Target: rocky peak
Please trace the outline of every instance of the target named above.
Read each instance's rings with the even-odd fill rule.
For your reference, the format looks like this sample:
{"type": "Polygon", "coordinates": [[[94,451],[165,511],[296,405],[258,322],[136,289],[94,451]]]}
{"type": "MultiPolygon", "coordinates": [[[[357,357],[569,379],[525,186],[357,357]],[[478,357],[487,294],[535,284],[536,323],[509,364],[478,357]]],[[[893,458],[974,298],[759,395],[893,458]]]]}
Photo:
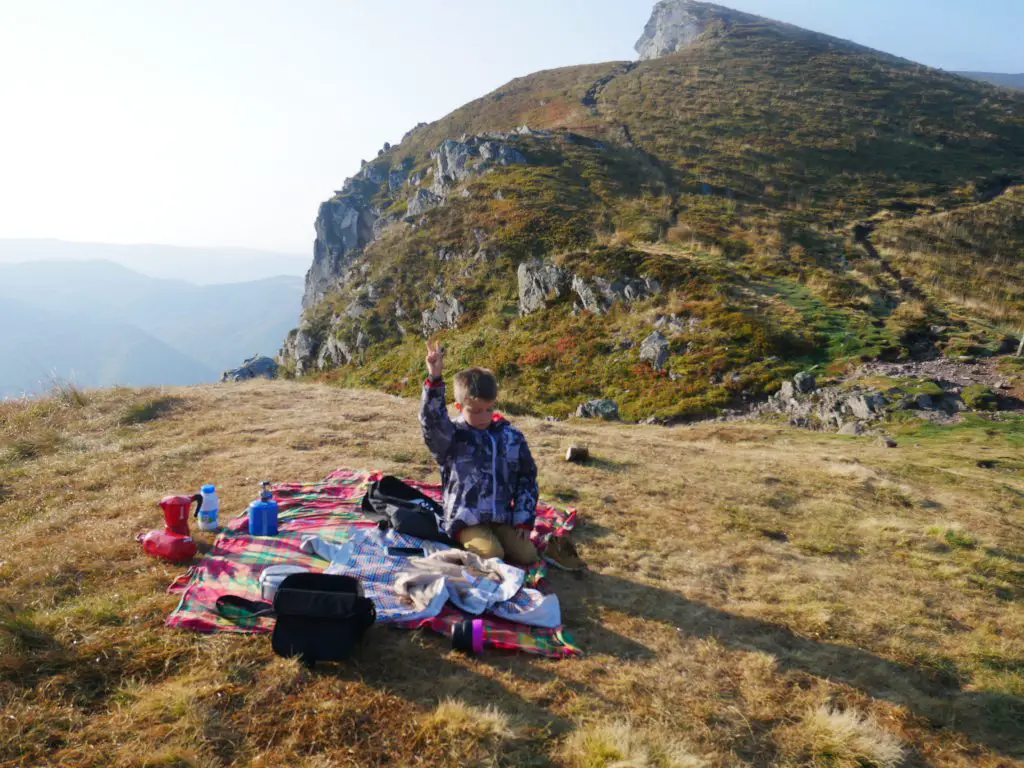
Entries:
{"type": "Polygon", "coordinates": [[[643,34],[635,46],[641,60],[656,59],[681,50],[694,43],[712,28],[727,29],[736,24],[764,22],[763,18],[709,3],[692,0],[662,0],[655,7],[643,34]]]}

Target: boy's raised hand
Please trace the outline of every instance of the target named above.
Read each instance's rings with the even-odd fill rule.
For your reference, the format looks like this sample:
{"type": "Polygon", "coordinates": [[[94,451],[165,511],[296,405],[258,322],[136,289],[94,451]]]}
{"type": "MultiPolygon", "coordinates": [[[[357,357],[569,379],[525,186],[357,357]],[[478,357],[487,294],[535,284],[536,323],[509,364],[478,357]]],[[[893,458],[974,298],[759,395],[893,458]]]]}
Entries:
{"type": "Polygon", "coordinates": [[[444,349],[437,340],[427,341],[427,347],[426,362],[429,374],[433,378],[439,378],[443,375],[444,357],[444,349]]]}

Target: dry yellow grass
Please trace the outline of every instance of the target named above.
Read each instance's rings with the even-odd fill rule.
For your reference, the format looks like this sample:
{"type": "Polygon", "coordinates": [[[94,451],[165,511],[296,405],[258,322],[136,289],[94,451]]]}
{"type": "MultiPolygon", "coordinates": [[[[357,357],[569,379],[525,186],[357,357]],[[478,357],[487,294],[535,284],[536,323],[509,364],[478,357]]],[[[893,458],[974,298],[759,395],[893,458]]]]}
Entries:
{"type": "Polygon", "coordinates": [[[159,497],[216,481],[225,515],[241,513],[262,480],[318,479],[339,465],[379,469],[424,479],[437,476],[419,436],[415,401],[283,381],[159,391],[113,390],[0,407],[0,765],[307,765],[618,765],[840,766],[819,747],[839,743],[855,760],[859,750],[888,744],[889,752],[864,752],[880,766],[900,748],[904,766],[1024,766],[1024,549],[1019,435],[1001,425],[948,435],[931,429],[901,438],[901,448],[889,451],[873,442],[754,424],[709,424],[673,429],[519,419],[539,462],[542,494],[570,499],[584,514],[577,542],[592,569],[585,577],[554,573],[567,626],[587,655],[563,662],[493,654],[467,659],[435,636],[374,627],[357,659],[311,672],[273,655],[266,637],[201,636],[162,627],[176,600],[164,590],[181,569],[144,557],[132,536],[160,524],[159,497]],[[561,460],[568,441],[585,441],[596,459],[580,467],[561,460]],[[979,468],[980,458],[1000,459],[997,470],[979,468]]]}

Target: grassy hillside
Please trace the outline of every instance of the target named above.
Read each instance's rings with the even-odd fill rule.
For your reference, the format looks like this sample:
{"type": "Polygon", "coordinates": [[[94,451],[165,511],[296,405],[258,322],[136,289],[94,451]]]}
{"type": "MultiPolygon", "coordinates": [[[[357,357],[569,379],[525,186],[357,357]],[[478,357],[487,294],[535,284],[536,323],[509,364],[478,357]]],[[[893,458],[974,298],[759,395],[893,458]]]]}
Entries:
{"type": "Polygon", "coordinates": [[[1024,327],[1024,187],[1015,187],[987,202],[964,206],[951,211],[905,219],[891,219],[877,229],[876,241],[881,251],[917,283],[966,315],[975,315],[993,323],[1024,327]]]}
{"type": "Polygon", "coordinates": [[[309,671],[273,656],[266,637],[204,637],[162,627],[177,599],[164,591],[181,569],[144,557],[132,536],[159,523],[158,498],[216,481],[228,516],[243,511],[259,479],[318,479],[341,464],[423,478],[436,476],[415,422],[416,403],[376,393],[305,384],[264,382],[170,390],[65,391],[47,400],[0,404],[0,519],[4,523],[0,579],[0,764],[82,766],[352,765],[667,766],[1024,766],[1024,611],[1024,539],[1018,514],[1024,491],[1024,422],[973,417],[953,428],[906,423],[895,450],[857,439],[749,423],[669,429],[518,420],[537,455],[543,497],[581,508],[578,542],[592,569],[580,578],[554,573],[566,624],[586,653],[582,659],[556,662],[493,654],[467,659],[437,637],[375,627],[355,660],[309,671]],[[587,466],[566,465],[560,458],[567,440],[587,440],[596,459],[587,466]]]}
{"type": "Polygon", "coordinates": [[[971,234],[927,257],[927,270],[911,267],[921,246],[910,235],[945,219],[999,220],[1000,231],[1017,232],[1022,220],[1015,192],[983,209],[978,204],[1024,179],[1024,96],[820,35],[758,22],[734,27],[673,55],[651,61],[570,67],[520,78],[434,123],[419,128],[368,166],[376,174],[402,168],[418,178],[435,164],[430,154],[446,139],[522,126],[554,132],[507,139],[529,162],[497,168],[459,184],[444,205],[406,223],[408,187],[376,192],[372,204],[396,221],[354,261],[364,275],[308,312],[306,323],[316,348],[333,336],[351,346],[363,335],[364,347],[355,361],[328,376],[339,383],[412,393],[418,384],[419,317],[440,290],[457,298],[466,312],[443,338],[460,358],[499,370],[508,399],[531,412],[564,416],[588,396],[615,396],[626,417],[684,420],[762,397],[797,368],[823,363],[839,370],[861,359],[904,357],[928,344],[956,348],[953,337],[929,337],[934,326],[969,335],[978,321],[996,341],[1013,332],[1021,301],[1006,280],[1016,275],[1021,257],[1012,240],[995,254],[971,234]],[[629,306],[622,304],[599,316],[573,311],[573,296],[562,296],[536,315],[518,318],[516,268],[535,257],[608,279],[657,275],[663,291],[629,306]],[[691,331],[670,333],[672,357],[665,371],[655,372],[639,358],[640,343],[664,315],[676,315],[691,331]],[[884,258],[863,235],[862,222],[886,220],[884,258]],[[368,294],[385,296],[366,312],[348,313],[355,300],[371,306],[368,294]],[[999,305],[992,312],[963,296],[999,305]]]}

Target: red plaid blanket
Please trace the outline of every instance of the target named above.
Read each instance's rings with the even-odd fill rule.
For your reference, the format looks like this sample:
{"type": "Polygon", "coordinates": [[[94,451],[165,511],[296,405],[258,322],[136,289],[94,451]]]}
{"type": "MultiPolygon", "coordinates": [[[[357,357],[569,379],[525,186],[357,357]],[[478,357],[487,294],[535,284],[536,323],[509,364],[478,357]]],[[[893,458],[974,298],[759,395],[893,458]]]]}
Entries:
{"type": "MultiPolygon", "coordinates": [[[[363,517],[359,505],[370,483],[380,478],[382,474],[338,469],[320,483],[304,484],[285,483],[273,487],[274,497],[279,505],[279,534],[275,537],[255,537],[248,535],[246,514],[234,518],[217,538],[210,553],[172,584],[168,591],[181,594],[180,603],[167,620],[167,625],[205,633],[222,632],[259,633],[272,631],[273,619],[223,615],[215,607],[219,597],[230,594],[256,600],[260,599],[259,576],[269,565],[292,564],[316,569],[323,568],[323,560],[299,551],[303,536],[318,535],[328,538],[345,537],[354,527],[375,525],[363,517]]],[[[524,626],[490,617],[483,617],[485,646],[560,658],[578,655],[580,651],[560,629],[552,630],[524,626]]],[[[561,511],[547,505],[539,505],[532,539],[541,551],[551,537],[565,535],[575,526],[576,510],[561,511]]],[[[439,616],[426,620],[394,625],[409,628],[427,628],[449,637],[455,624],[470,617],[449,605],[439,616]]],[[[440,500],[441,486],[406,480],[430,497],[440,500]]],[[[540,585],[546,574],[542,564],[528,574],[528,583],[540,585]]]]}

